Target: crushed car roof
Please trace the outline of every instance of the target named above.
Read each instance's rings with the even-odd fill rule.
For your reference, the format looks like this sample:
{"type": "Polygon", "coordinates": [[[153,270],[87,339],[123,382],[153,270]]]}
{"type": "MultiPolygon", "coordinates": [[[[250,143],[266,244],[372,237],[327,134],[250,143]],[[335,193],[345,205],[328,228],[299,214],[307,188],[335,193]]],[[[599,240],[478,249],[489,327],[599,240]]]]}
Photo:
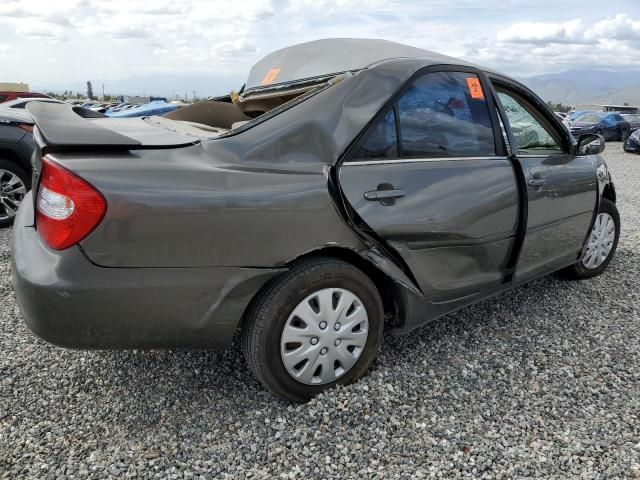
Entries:
{"type": "Polygon", "coordinates": [[[381,61],[396,58],[423,58],[433,63],[446,63],[467,64],[462,61],[430,51],[389,41],[376,39],[335,38],[318,40],[299,44],[276,51],[266,56],[251,68],[245,87],[245,91],[264,88],[351,71],[359,70],[381,61]]]}

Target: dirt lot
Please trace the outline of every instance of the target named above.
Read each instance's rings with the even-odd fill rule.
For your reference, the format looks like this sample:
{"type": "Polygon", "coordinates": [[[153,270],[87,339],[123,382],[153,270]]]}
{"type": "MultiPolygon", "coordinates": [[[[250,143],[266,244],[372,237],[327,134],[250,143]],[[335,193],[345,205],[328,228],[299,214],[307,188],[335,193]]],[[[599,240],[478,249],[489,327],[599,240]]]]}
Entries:
{"type": "Polygon", "coordinates": [[[622,153],[621,143],[608,143],[605,153],[616,184],[622,220],[622,236],[616,257],[604,275],[591,281],[571,282],[551,276],[451,315],[407,337],[385,339],[384,349],[369,375],[356,385],[330,392],[305,405],[289,405],[266,393],[249,374],[238,349],[221,352],[192,351],[106,352],[64,350],[42,342],[25,327],[13,296],[10,271],[10,230],[0,231],[0,473],[9,478],[108,478],[379,478],[638,478],[640,469],[640,157],[622,153]]]}

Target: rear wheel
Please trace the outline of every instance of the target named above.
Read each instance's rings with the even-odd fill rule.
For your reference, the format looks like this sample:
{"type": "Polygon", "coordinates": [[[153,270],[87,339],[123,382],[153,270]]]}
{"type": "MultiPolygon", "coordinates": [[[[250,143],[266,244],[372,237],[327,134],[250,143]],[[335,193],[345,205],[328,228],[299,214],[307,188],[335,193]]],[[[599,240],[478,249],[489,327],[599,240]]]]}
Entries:
{"type": "Polygon", "coordinates": [[[606,268],[615,254],[620,234],[620,219],[618,211],[615,204],[607,199],[602,199],[600,209],[588,238],[587,243],[580,261],[563,271],[573,278],[581,279],[593,277],[602,273],[606,268]]]}
{"type": "Polygon", "coordinates": [[[13,222],[19,206],[30,188],[30,178],[27,172],[20,166],[9,160],[0,158],[0,228],[10,226],[13,222]]]}
{"type": "Polygon", "coordinates": [[[245,318],[242,333],[242,346],[249,367],[260,381],[275,394],[293,402],[304,402],[321,392],[334,386],[352,383],[364,375],[374,359],[381,343],[384,313],[381,300],[375,286],[364,273],[346,262],[329,258],[316,258],[301,262],[270,284],[254,301],[245,318]]]}

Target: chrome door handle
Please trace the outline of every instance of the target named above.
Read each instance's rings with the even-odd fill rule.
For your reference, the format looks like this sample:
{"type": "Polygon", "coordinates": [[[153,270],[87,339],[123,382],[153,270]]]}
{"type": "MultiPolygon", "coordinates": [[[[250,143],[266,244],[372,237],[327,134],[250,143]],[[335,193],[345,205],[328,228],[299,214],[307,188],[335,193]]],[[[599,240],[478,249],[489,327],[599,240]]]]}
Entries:
{"type": "Polygon", "coordinates": [[[368,191],[364,193],[364,199],[371,201],[375,201],[385,199],[405,197],[405,191],[401,189],[392,189],[390,190],[376,190],[368,191]]]}
{"type": "Polygon", "coordinates": [[[541,186],[546,184],[546,180],[541,178],[533,178],[528,180],[528,185],[536,187],[537,186],[541,186]]]}

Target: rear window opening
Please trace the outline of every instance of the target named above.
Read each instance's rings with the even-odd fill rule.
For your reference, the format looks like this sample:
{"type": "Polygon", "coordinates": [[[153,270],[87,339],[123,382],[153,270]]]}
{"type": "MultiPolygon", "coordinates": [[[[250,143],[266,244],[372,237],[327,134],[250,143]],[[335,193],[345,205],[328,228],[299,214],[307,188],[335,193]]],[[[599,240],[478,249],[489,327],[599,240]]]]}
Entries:
{"type": "Polygon", "coordinates": [[[215,98],[182,107],[161,117],[149,117],[148,121],[161,127],[181,133],[204,137],[216,137],[232,133],[237,133],[254,125],[270,118],[345,78],[346,73],[335,76],[302,84],[256,89],[250,92],[233,92],[229,95],[215,98]]]}

